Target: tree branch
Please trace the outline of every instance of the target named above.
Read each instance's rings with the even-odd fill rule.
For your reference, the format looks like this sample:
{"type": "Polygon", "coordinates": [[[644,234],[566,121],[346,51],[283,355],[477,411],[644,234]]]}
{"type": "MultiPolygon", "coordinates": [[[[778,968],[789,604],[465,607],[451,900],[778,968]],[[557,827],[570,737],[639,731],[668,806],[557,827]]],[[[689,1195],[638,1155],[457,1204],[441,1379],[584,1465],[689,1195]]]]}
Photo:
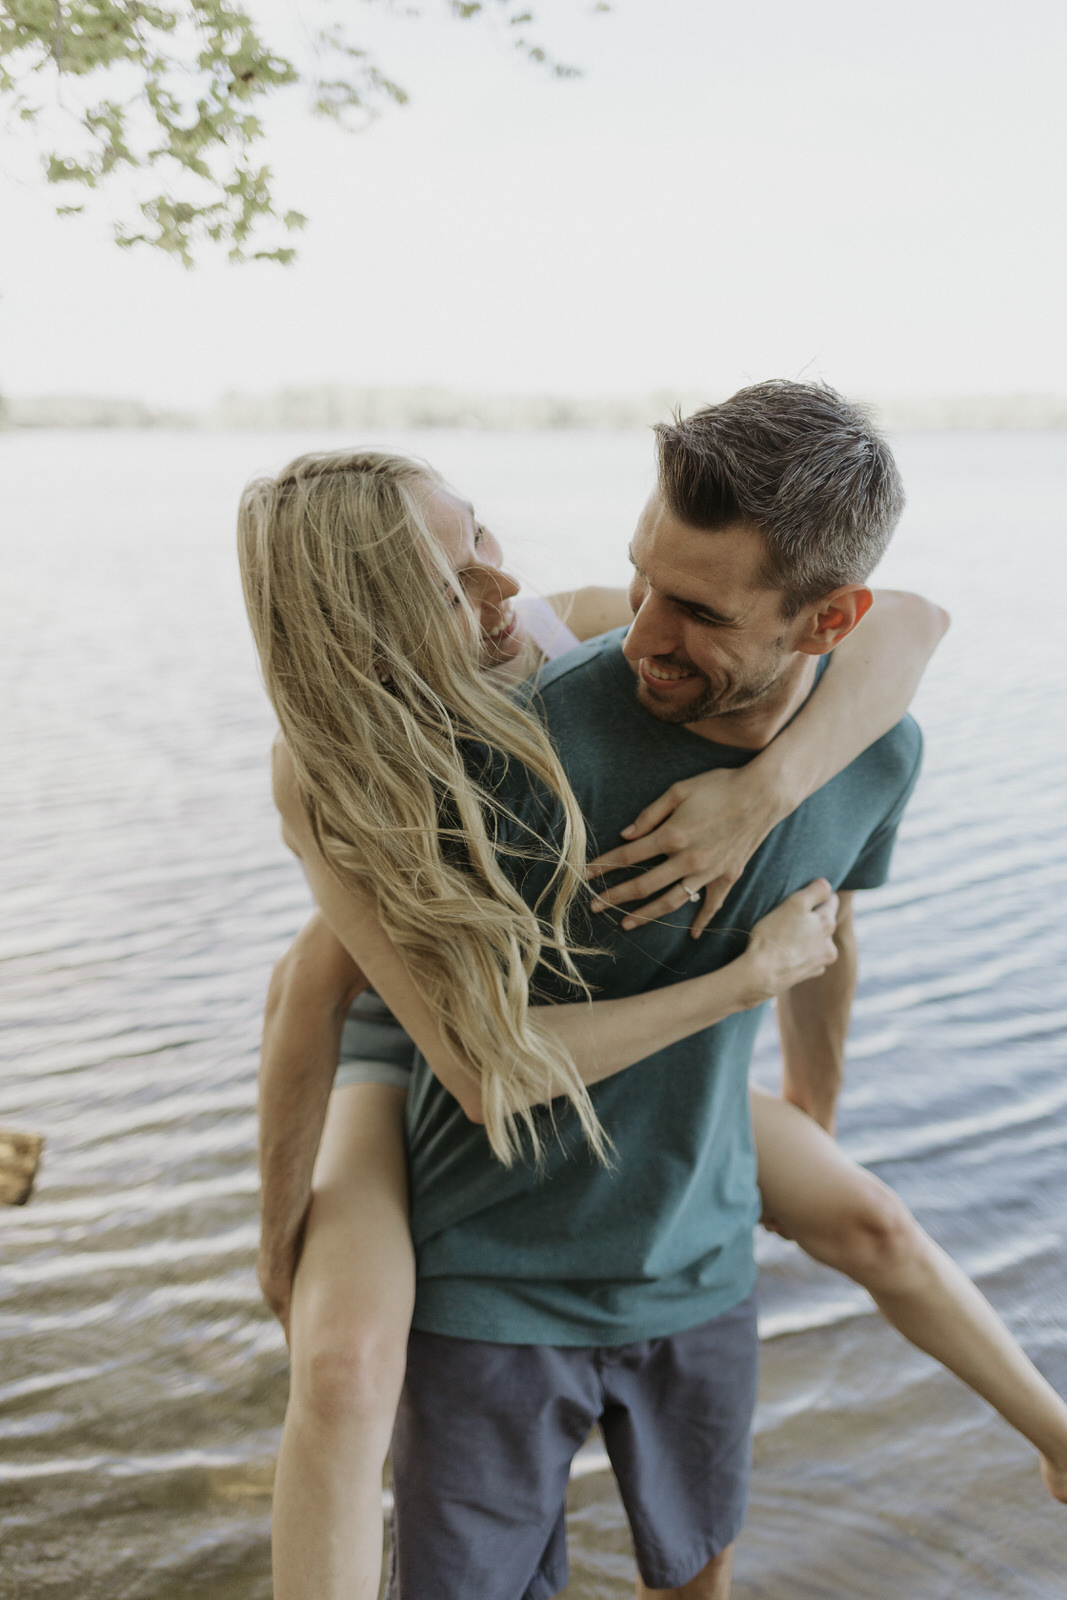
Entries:
{"type": "MultiPolygon", "coordinates": [[[[151,245],[192,266],[204,247],[225,247],[231,260],[266,259],[286,263],[296,256],[289,238],[308,222],[300,211],[278,209],[271,170],[254,159],[263,131],[259,108],[281,92],[303,88],[311,111],[352,129],[351,113],[360,113],[363,127],[387,105],[405,105],[408,94],[349,34],[347,22],[334,22],[313,33],[311,59],[301,63],[274,49],[247,12],[223,0],[0,0],[0,99],[7,98],[24,124],[41,126],[41,112],[58,110],[70,126],[67,139],[47,138],[41,165],[46,182],[96,190],[123,170],[129,177],[155,173],[159,192],[137,195],[113,220],[113,233],[120,246],[151,245]],[[53,95],[32,95],[31,87],[54,73],[53,95]],[[68,87],[63,103],[57,98],[59,81],[68,87]]],[[[517,50],[558,77],[575,76],[576,69],[555,61],[527,32],[535,17],[523,0],[443,0],[446,14],[460,21],[499,18],[517,50]]],[[[81,212],[82,205],[59,204],[59,214],[81,212]]],[[[390,8],[392,0],[372,0],[390,8]]]]}

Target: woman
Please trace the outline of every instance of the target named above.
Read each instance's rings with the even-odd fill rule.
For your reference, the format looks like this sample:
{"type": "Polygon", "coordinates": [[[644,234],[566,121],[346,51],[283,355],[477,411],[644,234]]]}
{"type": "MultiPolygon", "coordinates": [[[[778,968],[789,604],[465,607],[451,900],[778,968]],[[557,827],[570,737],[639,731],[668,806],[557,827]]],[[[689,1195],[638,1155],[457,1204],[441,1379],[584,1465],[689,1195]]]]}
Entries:
{"type": "MultiPolygon", "coordinates": [[[[277,971],[268,1006],[263,1088],[265,1128],[288,1122],[286,1099],[308,1088],[270,1073],[271,1058],[289,1059],[288,1033],[305,1057],[327,1063],[315,1079],[312,1136],[281,1183],[265,1147],[265,1235],[283,1241],[279,1259],[263,1263],[265,1290],[282,1317],[345,1008],[369,969],[446,1085],[485,1128],[502,1160],[543,1135],[529,1108],[563,1094],[571,1101],[594,1148],[604,1148],[586,1086],[669,1042],[820,968],[828,959],[829,894],[815,888],[758,925],[746,955],[713,975],[630,1001],[526,1009],[527,983],[539,954],[568,969],[566,912],[582,881],[581,825],[552,752],[536,723],[478,669],[531,663],[509,604],[517,587],[499,568],[499,549],[466,508],[421,464],[370,456],[306,458],[245,496],[240,527],[246,594],[266,679],[288,743],[279,760],[278,800],[321,902],[360,965],[316,918],[277,971]],[[533,918],[493,855],[490,831],[508,837],[490,792],[472,775],[485,765],[483,741],[526,764],[568,815],[552,904],[533,918]]],[[[413,1277],[404,1188],[401,1086],[373,1073],[335,1091],[326,1121],[292,1303],[293,1387],[275,1490],[275,1591],[285,1596],[376,1592],[380,1554],[380,1475],[400,1383],[413,1277]]],[[[783,1102],[755,1095],[753,1110],[765,1211],[812,1253],[863,1282],[902,1332],[957,1371],[1039,1447],[1050,1491],[1067,1498],[1067,1410],[1033,1370],[981,1297],[882,1185],[849,1162],[813,1121],[783,1102]]],[[[870,626],[792,726],[745,769],[712,775],[638,818],[637,830],[731,793],[744,818],[741,847],[687,843],[687,818],[671,818],[682,849],[638,887],[668,894],[641,915],[675,907],[709,881],[714,903],[774,823],[900,716],[918,670],[903,673],[898,694],[886,692],[886,665],[900,650],[870,626]],[[865,707],[866,731],[838,713],[833,698],[865,707]]],[[[607,593],[568,597],[575,631],[596,632],[617,620],[607,593]]],[[[912,654],[923,662],[938,634],[920,608],[912,654]]],[[[664,853],[665,842],[654,834],[630,849],[630,861],[664,853]]]]}

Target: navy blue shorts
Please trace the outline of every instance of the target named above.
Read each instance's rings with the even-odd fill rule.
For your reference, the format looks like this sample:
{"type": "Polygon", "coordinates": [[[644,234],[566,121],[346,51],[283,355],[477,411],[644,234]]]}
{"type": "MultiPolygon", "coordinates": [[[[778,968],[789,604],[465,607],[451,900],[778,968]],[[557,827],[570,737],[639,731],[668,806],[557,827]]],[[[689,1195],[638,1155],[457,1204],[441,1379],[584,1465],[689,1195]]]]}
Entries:
{"type": "Polygon", "coordinates": [[[580,1348],[496,1344],[413,1332],[392,1450],[395,1506],[393,1555],[386,1600],[547,1600],[567,1586],[564,1504],[571,1460],[598,1423],[630,1524],[639,1571],[650,1588],[674,1588],[690,1580],[737,1537],[747,1501],[758,1364],[755,1294],[724,1315],[676,1335],[619,1346],[580,1348]]]}

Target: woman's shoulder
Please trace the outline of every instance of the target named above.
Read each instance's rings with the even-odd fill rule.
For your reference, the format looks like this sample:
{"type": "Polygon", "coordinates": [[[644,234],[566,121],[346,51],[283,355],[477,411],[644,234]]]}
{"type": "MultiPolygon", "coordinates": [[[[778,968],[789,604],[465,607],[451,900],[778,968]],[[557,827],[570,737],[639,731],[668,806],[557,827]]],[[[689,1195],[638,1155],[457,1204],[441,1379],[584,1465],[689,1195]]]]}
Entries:
{"type": "Polygon", "coordinates": [[[300,831],[306,822],[306,807],[293,758],[282,734],[277,733],[271,751],[271,783],[273,799],[283,824],[283,836],[292,848],[296,848],[290,835],[300,831]]]}
{"type": "Polygon", "coordinates": [[[566,612],[557,610],[548,599],[534,596],[525,598],[516,604],[516,610],[522,621],[524,632],[546,660],[550,661],[576,647],[580,642],[579,636],[568,624],[570,619],[566,612]]]}

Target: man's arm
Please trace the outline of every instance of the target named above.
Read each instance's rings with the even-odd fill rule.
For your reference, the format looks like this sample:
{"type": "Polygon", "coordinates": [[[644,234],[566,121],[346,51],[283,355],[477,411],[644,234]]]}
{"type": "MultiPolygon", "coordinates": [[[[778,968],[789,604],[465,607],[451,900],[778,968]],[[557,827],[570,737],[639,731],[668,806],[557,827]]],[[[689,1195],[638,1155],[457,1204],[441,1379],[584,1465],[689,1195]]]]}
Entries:
{"type": "Polygon", "coordinates": [[[259,1142],[261,1234],[257,1268],[263,1296],[288,1333],[290,1296],[310,1198],[313,1171],[339,1055],[341,1033],[349,1004],[367,983],[361,972],[317,911],[273,970],[266,1003],[259,1078],[259,1142]]]}
{"type": "Polygon", "coordinates": [[[783,1061],[782,1096],[808,1113],[830,1133],[834,1132],[836,1105],[843,1078],[845,1049],[858,970],[858,956],[851,893],[841,893],[834,940],[838,953],[837,960],[820,975],[781,993],[776,1004],[783,1061]]]}

